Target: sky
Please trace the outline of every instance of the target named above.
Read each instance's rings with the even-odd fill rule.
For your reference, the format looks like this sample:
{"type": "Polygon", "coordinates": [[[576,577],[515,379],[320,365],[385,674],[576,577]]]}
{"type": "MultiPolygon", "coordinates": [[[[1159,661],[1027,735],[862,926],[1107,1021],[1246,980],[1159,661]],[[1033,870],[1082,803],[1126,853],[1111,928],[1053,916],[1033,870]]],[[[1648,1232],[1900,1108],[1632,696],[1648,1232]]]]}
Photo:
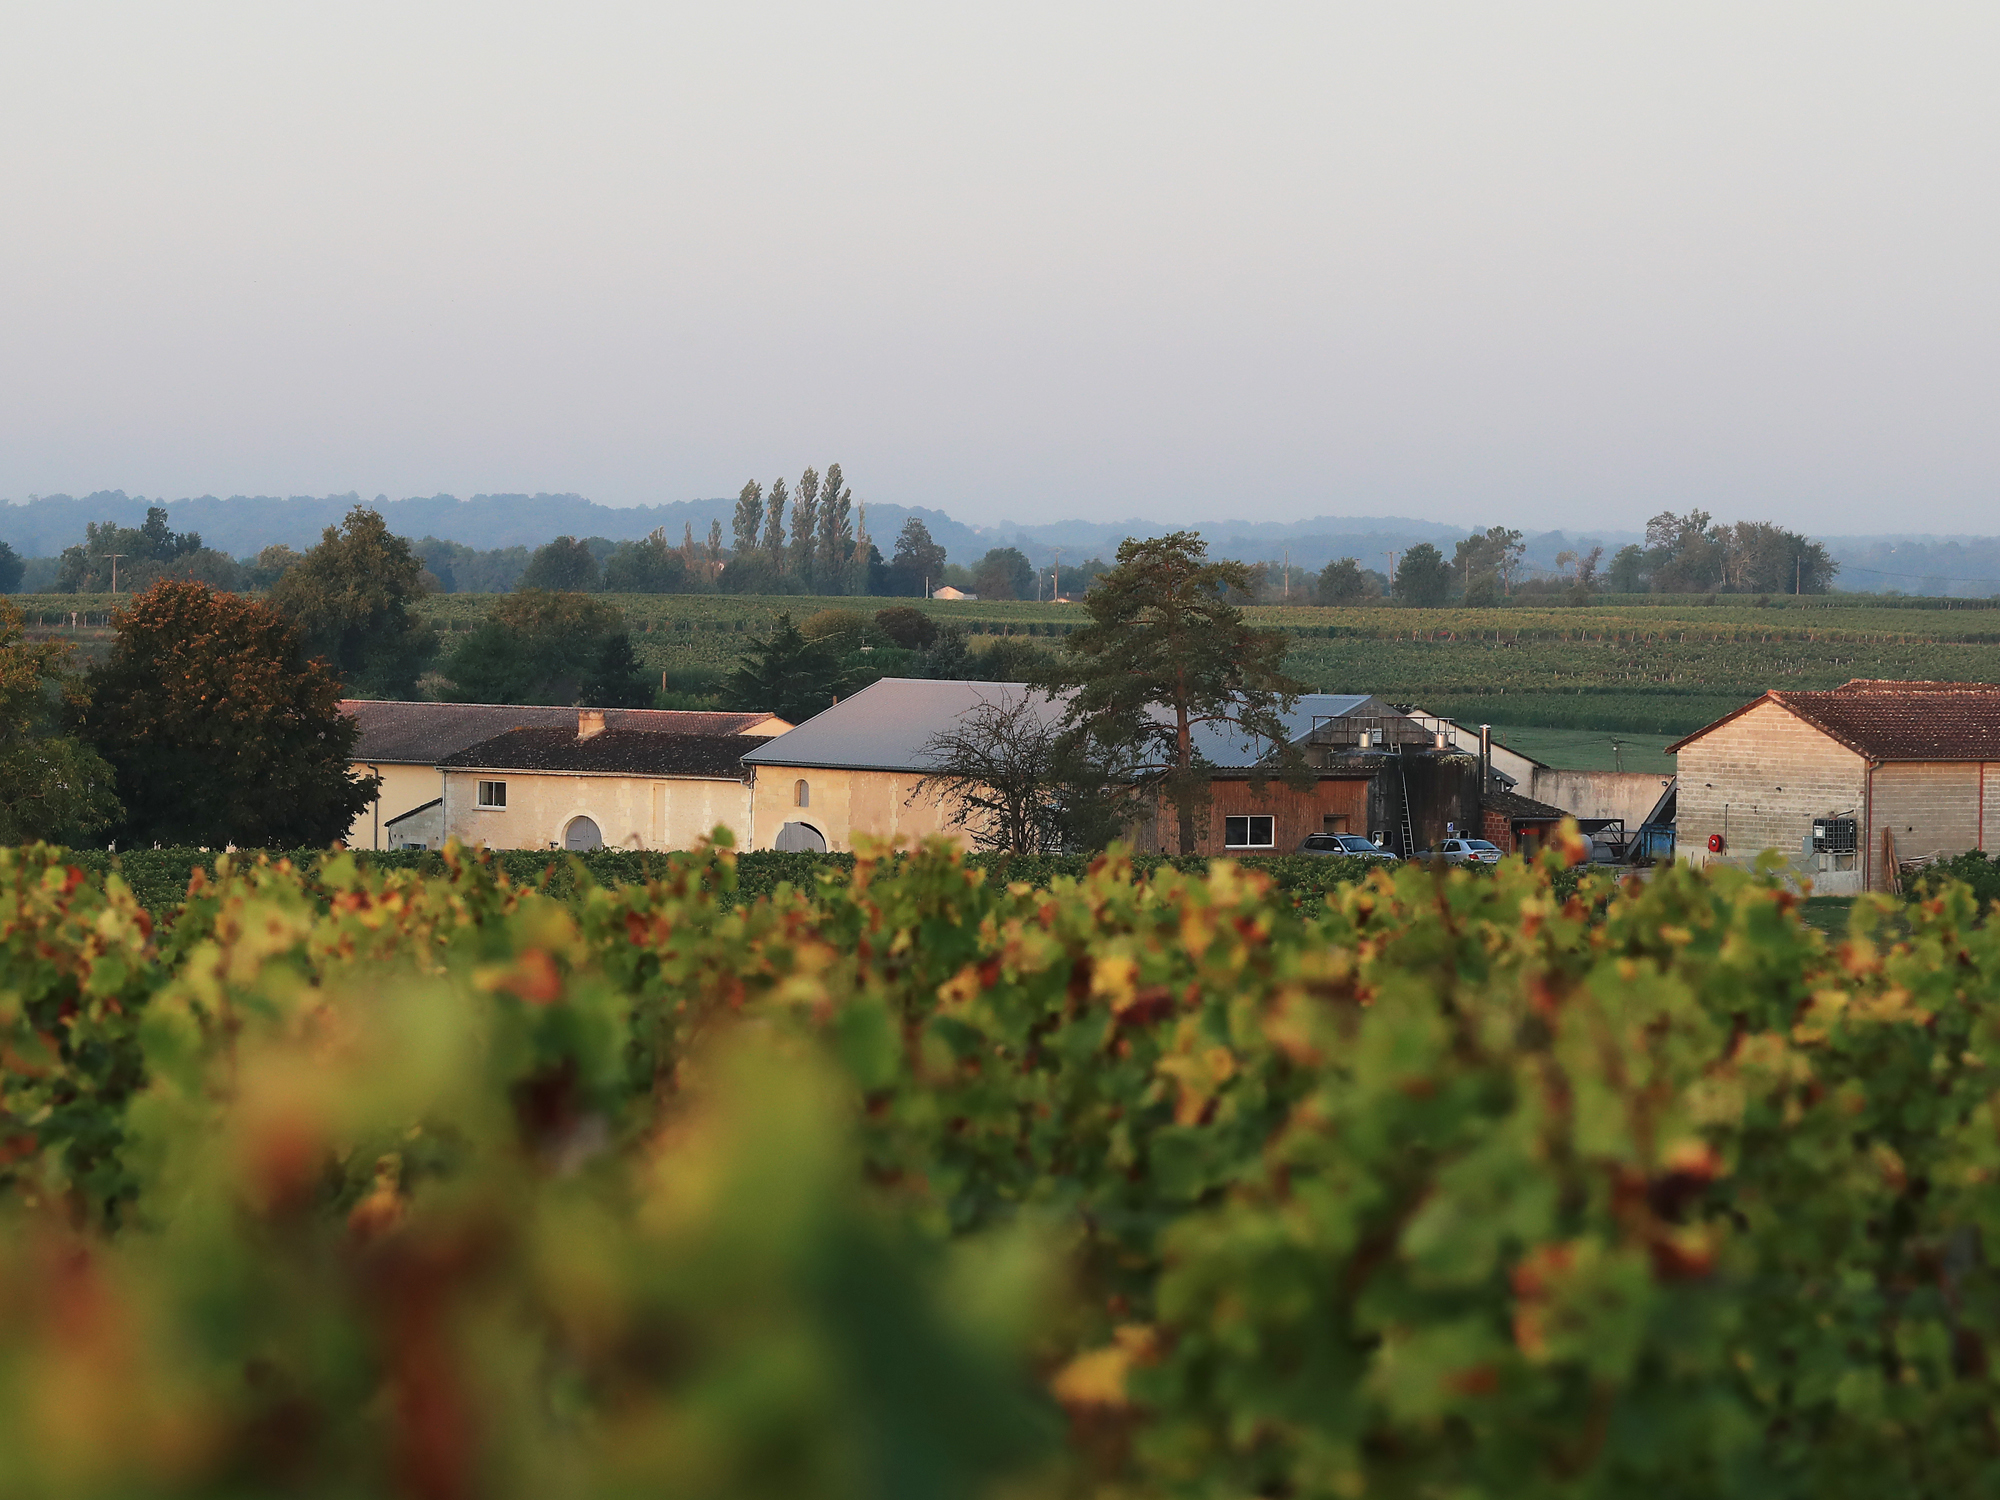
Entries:
{"type": "Polygon", "coordinates": [[[2000,7],[1982,3],[1372,4],[762,4],[92,3],[0,4],[0,495],[577,492],[613,505],[700,498],[838,460],[861,498],[939,508],[967,522],[1405,515],[1456,524],[1635,528],[1663,508],[1772,520],[1823,533],[2000,531],[2000,110],[2000,7]]]}

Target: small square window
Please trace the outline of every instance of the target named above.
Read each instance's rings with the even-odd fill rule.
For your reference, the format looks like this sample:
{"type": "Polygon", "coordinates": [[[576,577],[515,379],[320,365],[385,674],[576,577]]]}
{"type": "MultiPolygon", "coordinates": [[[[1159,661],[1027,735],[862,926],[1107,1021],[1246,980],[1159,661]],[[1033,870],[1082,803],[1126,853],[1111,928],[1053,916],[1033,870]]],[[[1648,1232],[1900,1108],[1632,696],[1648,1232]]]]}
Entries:
{"type": "Polygon", "coordinates": [[[505,781],[489,781],[483,780],[478,783],[477,792],[477,806],[484,808],[505,808],[507,804],[506,785],[505,781]]]}
{"type": "Polygon", "coordinates": [[[1274,818],[1270,816],[1225,817],[1225,843],[1228,848],[1272,848],[1274,843],[1274,818]]]}
{"type": "Polygon", "coordinates": [[[1344,814],[1327,814],[1322,816],[1322,833],[1329,835],[1344,834],[1349,831],[1349,816],[1344,814]]]}

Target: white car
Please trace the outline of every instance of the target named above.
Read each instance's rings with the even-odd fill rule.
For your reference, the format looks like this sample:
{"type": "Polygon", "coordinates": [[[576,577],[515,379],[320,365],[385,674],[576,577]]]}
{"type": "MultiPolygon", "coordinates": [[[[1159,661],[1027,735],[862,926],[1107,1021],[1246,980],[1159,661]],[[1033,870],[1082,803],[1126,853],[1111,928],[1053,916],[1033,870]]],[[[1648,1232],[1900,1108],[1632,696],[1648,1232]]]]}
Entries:
{"type": "Polygon", "coordinates": [[[1356,857],[1388,862],[1400,862],[1397,855],[1358,835],[1348,834],[1320,834],[1306,836],[1297,852],[1304,854],[1356,857]]]}
{"type": "Polygon", "coordinates": [[[1451,864],[1497,864],[1502,857],[1502,851],[1495,845],[1487,841],[1478,839],[1451,838],[1444,841],[1436,848],[1418,857],[1429,860],[1436,860],[1451,864]]]}

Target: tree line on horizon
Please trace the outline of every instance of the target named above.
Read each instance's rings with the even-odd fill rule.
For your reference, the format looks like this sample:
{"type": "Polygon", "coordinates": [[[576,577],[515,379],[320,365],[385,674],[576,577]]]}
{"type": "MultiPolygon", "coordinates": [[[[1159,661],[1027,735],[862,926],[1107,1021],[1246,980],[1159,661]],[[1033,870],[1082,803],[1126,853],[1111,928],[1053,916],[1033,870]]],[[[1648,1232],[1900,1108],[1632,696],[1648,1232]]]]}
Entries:
{"type": "MultiPolygon", "coordinates": [[[[987,600],[1051,599],[1078,595],[1110,567],[1099,557],[1041,570],[1017,547],[994,547],[972,565],[953,564],[919,517],[908,518],[886,560],[867,533],[865,505],[857,507],[837,462],[822,475],[808,467],[796,483],[747,481],[737,499],[729,547],[718,519],[699,541],[688,523],[677,545],[660,528],[636,542],[560,536],[537,548],[477,549],[429,536],[407,544],[434,592],[684,593],[920,597],[947,585],[987,600]]],[[[1520,595],[1585,603],[1602,594],[1824,594],[1840,570],[1822,544],[1768,522],[1719,523],[1697,508],[1682,515],[1665,511],[1648,521],[1645,545],[1627,545],[1605,563],[1602,547],[1558,553],[1556,574],[1526,577],[1522,532],[1495,525],[1460,539],[1449,558],[1433,543],[1419,543],[1402,552],[1393,577],[1343,556],[1314,574],[1265,562],[1250,564],[1232,597],[1237,604],[1489,606],[1520,595]]],[[[84,542],[64,550],[49,588],[60,593],[102,593],[136,591],[164,578],[188,579],[236,592],[273,590],[304,555],[280,543],[240,560],[205,546],[196,532],[174,533],[165,508],[151,507],[141,527],[90,522],[84,542]]],[[[0,593],[20,588],[26,563],[0,542],[0,593]]]]}
{"type": "Polygon", "coordinates": [[[1415,544],[1402,553],[1393,578],[1362,566],[1352,556],[1331,561],[1318,577],[1314,602],[1331,607],[1390,601],[1417,607],[1490,607],[1517,596],[1584,604],[1603,594],[1827,594],[1840,568],[1821,543],[1768,522],[1717,523],[1709,513],[1695,508],[1682,515],[1664,511],[1647,522],[1645,545],[1629,544],[1603,564],[1603,547],[1559,552],[1557,575],[1523,578],[1524,540],[1521,531],[1495,526],[1460,539],[1449,559],[1432,543],[1415,544]]]}
{"type": "MultiPolygon", "coordinates": [[[[422,564],[376,513],[358,506],[260,598],[220,590],[195,578],[160,578],[116,614],[109,653],[78,672],[66,641],[30,640],[20,610],[0,600],[0,843],[112,841],[117,845],[323,846],[344,834],[380,783],[351,769],[358,728],[340,707],[344,697],[415,697],[421,676],[429,697],[455,701],[632,707],[656,700],[641,675],[619,611],[582,593],[529,588],[499,598],[488,617],[440,657],[438,632],[410,608],[425,592],[422,564]]],[[[1287,634],[1250,626],[1235,603],[1249,572],[1241,563],[1210,561],[1195,533],[1124,543],[1059,652],[1004,641],[974,664],[961,631],[910,606],[822,610],[799,628],[784,614],[768,637],[752,641],[722,691],[729,704],[801,721],[884,675],[976,679],[994,671],[1065,699],[1061,743],[1016,714],[1004,725],[1030,760],[1005,769],[1011,789],[992,781],[998,771],[941,758],[939,776],[962,807],[978,811],[986,794],[1015,798],[1007,836],[1018,852],[1109,828],[1098,814],[1137,787],[1157,787],[1177,812],[1183,853],[1192,849],[1194,811],[1207,786],[1185,729],[1226,721],[1289,752],[1279,715],[1305,687],[1283,671],[1287,634]],[[1020,796],[1043,799],[1030,819],[1020,796]]]]}

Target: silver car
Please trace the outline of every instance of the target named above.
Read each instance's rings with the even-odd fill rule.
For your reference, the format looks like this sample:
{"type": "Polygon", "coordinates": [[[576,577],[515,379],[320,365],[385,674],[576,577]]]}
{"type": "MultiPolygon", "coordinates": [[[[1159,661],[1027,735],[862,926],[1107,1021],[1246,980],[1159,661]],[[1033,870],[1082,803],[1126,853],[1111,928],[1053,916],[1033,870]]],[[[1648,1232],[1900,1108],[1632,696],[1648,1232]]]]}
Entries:
{"type": "Polygon", "coordinates": [[[1436,849],[1425,852],[1420,858],[1452,864],[1497,864],[1503,856],[1499,847],[1487,841],[1478,839],[1453,838],[1443,841],[1436,849]]]}
{"type": "Polygon", "coordinates": [[[1386,862],[1400,862],[1397,855],[1358,835],[1348,834],[1321,834],[1307,836],[1299,846],[1298,853],[1305,854],[1356,857],[1386,862]]]}

